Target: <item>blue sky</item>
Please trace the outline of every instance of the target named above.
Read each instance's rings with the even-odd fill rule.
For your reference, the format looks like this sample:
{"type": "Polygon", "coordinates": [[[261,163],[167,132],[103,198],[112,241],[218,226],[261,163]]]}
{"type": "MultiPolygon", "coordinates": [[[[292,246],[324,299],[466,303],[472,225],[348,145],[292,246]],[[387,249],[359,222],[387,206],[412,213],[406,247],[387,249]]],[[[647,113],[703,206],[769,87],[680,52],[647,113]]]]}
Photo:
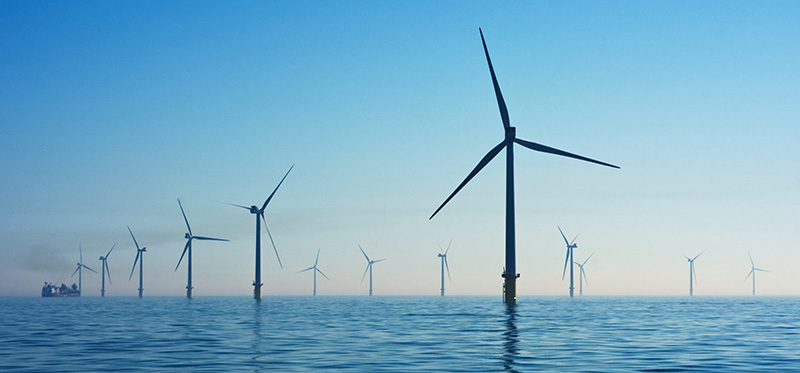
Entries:
{"type": "MultiPolygon", "coordinates": [[[[681,257],[709,250],[696,262],[698,295],[747,295],[748,250],[759,267],[774,271],[757,277],[760,295],[800,295],[799,254],[800,177],[797,122],[800,98],[800,5],[790,1],[766,2],[512,2],[499,5],[489,2],[28,2],[0,2],[0,238],[0,295],[36,295],[43,281],[69,282],[82,243],[86,265],[100,267],[97,258],[118,242],[108,261],[113,280],[107,295],[136,295],[137,281],[127,281],[135,253],[126,225],[148,249],[145,260],[145,294],[182,295],[186,268],[173,271],[183,247],[185,227],[175,198],[181,197],[194,233],[229,238],[230,243],[200,242],[194,248],[195,295],[252,294],[254,231],[252,215],[223,203],[261,204],[292,163],[296,166],[266,211],[285,269],[281,270],[267,245],[262,272],[265,295],[311,294],[311,275],[294,273],[313,264],[317,248],[321,248],[319,267],[332,279],[318,282],[319,294],[367,294],[367,285],[359,283],[366,264],[356,245],[361,244],[371,257],[389,259],[375,266],[375,294],[439,294],[438,246],[451,240],[449,294],[499,294],[504,254],[504,161],[497,158],[430,222],[428,217],[504,134],[477,30],[482,26],[517,136],[622,166],[618,170],[516,148],[517,263],[520,295],[566,295],[568,284],[561,281],[564,251],[557,224],[570,236],[580,232],[576,260],[597,252],[587,266],[586,295],[679,295],[688,293],[688,263],[681,257]]],[[[84,280],[85,294],[99,294],[100,278],[88,274],[84,280]]]]}

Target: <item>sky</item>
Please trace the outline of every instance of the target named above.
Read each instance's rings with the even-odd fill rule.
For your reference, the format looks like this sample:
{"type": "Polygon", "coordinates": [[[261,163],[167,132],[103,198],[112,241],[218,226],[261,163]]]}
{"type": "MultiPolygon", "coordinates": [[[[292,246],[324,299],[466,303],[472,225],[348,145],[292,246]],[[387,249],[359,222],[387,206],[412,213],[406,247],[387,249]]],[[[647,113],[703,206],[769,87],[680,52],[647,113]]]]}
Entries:
{"type": "MultiPolygon", "coordinates": [[[[280,268],[267,238],[262,241],[264,295],[311,295],[312,273],[296,273],[312,265],[319,248],[319,267],[331,280],[318,278],[319,295],[367,295],[368,281],[360,282],[366,265],[358,244],[375,260],[375,295],[438,295],[440,286],[439,250],[450,242],[448,295],[500,295],[504,257],[505,166],[502,154],[478,174],[433,220],[427,219],[491,148],[503,139],[503,129],[478,31],[481,26],[518,137],[621,166],[619,170],[515,147],[515,175],[518,290],[520,296],[567,295],[569,283],[561,279],[566,249],[557,225],[571,238],[580,232],[574,257],[580,261],[595,253],[586,266],[586,295],[688,295],[688,256],[697,255],[695,295],[749,295],[749,251],[758,267],[757,294],[800,296],[800,192],[800,68],[800,3],[792,1],[610,1],[434,2],[304,1],[36,2],[0,1],[0,296],[37,296],[44,281],[69,284],[82,246],[85,264],[99,271],[99,257],[116,243],[108,262],[112,280],[106,296],[136,296],[138,272],[128,281],[136,252],[126,226],[148,250],[144,258],[144,295],[183,295],[186,284],[185,262],[175,271],[187,231],[176,199],[181,199],[194,234],[231,239],[227,242],[198,241],[193,244],[194,295],[252,295],[255,231],[253,214],[225,203],[260,206],[290,166],[295,166],[265,211],[284,269],[280,268]]],[[[100,276],[83,272],[84,296],[100,296],[100,276]]]]}

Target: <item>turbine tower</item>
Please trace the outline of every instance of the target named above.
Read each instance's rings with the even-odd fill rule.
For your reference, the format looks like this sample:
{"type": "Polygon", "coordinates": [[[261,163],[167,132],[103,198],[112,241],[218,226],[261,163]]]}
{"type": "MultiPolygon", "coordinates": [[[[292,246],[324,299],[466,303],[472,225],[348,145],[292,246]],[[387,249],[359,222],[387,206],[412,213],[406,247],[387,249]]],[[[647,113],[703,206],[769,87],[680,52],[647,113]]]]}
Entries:
{"type": "Polygon", "coordinates": [[[260,243],[261,239],[260,226],[262,220],[264,224],[278,260],[280,267],[283,268],[275,245],[268,227],[264,212],[268,204],[286,177],[292,169],[294,165],[293,164],[273,191],[265,201],[260,209],[254,205],[247,207],[242,205],[230,204],[230,205],[242,208],[250,211],[256,218],[256,230],[255,253],[255,279],[253,283],[254,289],[254,299],[259,300],[261,299],[261,288],[263,284],[261,281],[261,247],[260,243]]]}
{"type": "Polygon", "coordinates": [[[583,263],[579,263],[575,262],[573,263],[579,267],[579,282],[580,286],[579,287],[580,291],[579,293],[582,297],[582,289],[583,281],[585,280],[588,285],[588,280],[585,275],[584,266],[589,260],[593,255],[595,253],[592,253],[583,263]]]}
{"type": "Polygon", "coordinates": [[[754,297],[755,295],[755,275],[756,271],[768,272],[772,272],[764,269],[756,268],[754,264],[752,257],[748,251],[748,255],[751,263],[751,271],[750,271],[745,279],[745,282],[752,274],[752,293],[754,297]]]}
{"type": "Polygon", "coordinates": [[[96,271],[87,266],[82,263],[82,247],[80,243],[79,244],[80,260],[76,265],[76,269],[70,277],[74,277],[75,273],[78,273],[79,276],[78,291],[80,295],[82,291],[82,268],[85,268],[95,273],[97,273],[96,271]]]}
{"type": "Polygon", "coordinates": [[[384,261],[387,259],[371,260],[369,258],[359,244],[358,246],[362,253],[365,257],[368,263],[364,273],[362,277],[361,283],[363,283],[366,274],[369,270],[370,278],[369,296],[372,296],[373,292],[372,270],[373,264],[374,264],[378,262],[384,261]]]}
{"type": "Polygon", "coordinates": [[[197,236],[193,235],[181,203],[179,199],[178,200],[179,206],[187,226],[188,232],[184,235],[187,241],[182,254],[176,266],[175,270],[176,272],[184,256],[188,252],[188,277],[186,291],[187,298],[192,298],[192,239],[202,240],[225,241],[230,241],[225,239],[197,236]]]}
{"type": "Polygon", "coordinates": [[[139,264],[140,269],[139,274],[139,281],[138,296],[142,299],[143,291],[143,255],[146,251],[146,247],[142,247],[140,248],[129,226],[128,225],[128,229],[135,244],[137,250],[137,254],[129,278],[129,282],[131,279],[134,271],[136,267],[137,261],[139,264]]]}
{"type": "Polygon", "coordinates": [[[689,257],[684,255],[684,257],[688,260],[690,267],[690,287],[689,289],[691,297],[693,294],[693,285],[696,284],[696,274],[694,266],[694,262],[705,250],[702,251],[702,252],[698,254],[693,258],[689,258],[689,257]]]}
{"type": "Polygon", "coordinates": [[[575,244],[575,240],[576,240],[578,236],[577,234],[571,243],[567,240],[563,232],[559,226],[557,226],[567,246],[567,249],[565,262],[564,269],[562,273],[562,280],[563,282],[568,262],[570,265],[570,286],[569,291],[570,297],[574,297],[574,277],[573,272],[574,266],[571,264],[574,263],[574,248],[577,248],[577,244],[575,244]]]}
{"type": "Polygon", "coordinates": [[[447,263],[447,254],[451,245],[452,239],[442,254],[440,245],[440,252],[437,256],[441,258],[441,296],[443,297],[445,294],[445,288],[444,273],[446,267],[447,271],[448,278],[451,282],[450,272],[449,271],[449,267],[447,263]]]}
{"type": "Polygon", "coordinates": [[[488,152],[462,182],[428,219],[431,219],[483,168],[504,148],[506,149],[506,227],[505,262],[504,272],[501,276],[505,279],[503,289],[505,303],[512,304],[516,303],[516,279],[520,276],[516,271],[515,246],[514,179],[513,158],[513,147],[514,143],[535,151],[573,158],[615,168],[620,167],[553,148],[516,137],[515,127],[511,126],[507,109],[496,78],[483,35],[479,28],[487,62],[490,72],[505,132],[505,138],[497,145],[488,152]]]}
{"type": "Polygon", "coordinates": [[[329,280],[330,280],[322,271],[317,268],[318,261],[319,257],[320,249],[318,249],[318,251],[315,262],[313,266],[303,270],[297,272],[298,274],[304,272],[311,270],[314,270],[313,281],[313,294],[315,297],[317,292],[316,289],[316,273],[318,272],[324,277],[329,280]]]}
{"type": "Polygon", "coordinates": [[[116,245],[116,242],[105,256],[100,256],[99,259],[101,262],[101,269],[102,273],[101,276],[101,297],[104,297],[105,291],[105,279],[106,275],[108,276],[109,284],[111,284],[110,271],[107,265],[107,259],[113,249],[116,245]]]}

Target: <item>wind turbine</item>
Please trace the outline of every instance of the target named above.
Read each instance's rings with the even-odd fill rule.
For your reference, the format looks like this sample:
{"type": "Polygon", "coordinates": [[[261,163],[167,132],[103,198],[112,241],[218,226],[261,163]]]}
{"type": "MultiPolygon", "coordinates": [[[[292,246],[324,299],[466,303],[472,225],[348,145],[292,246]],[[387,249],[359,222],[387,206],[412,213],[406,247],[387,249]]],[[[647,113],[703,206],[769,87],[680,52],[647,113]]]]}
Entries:
{"type": "Polygon", "coordinates": [[[292,169],[294,165],[293,164],[273,191],[265,201],[260,209],[254,205],[247,207],[242,205],[230,204],[231,205],[245,209],[256,215],[256,231],[255,254],[255,279],[253,283],[254,289],[254,299],[259,300],[261,299],[261,288],[263,284],[261,282],[261,247],[260,243],[261,239],[260,226],[262,220],[264,224],[278,260],[280,267],[283,268],[275,245],[268,227],[264,212],[268,204],[286,177],[292,169]]]}
{"type": "Polygon", "coordinates": [[[76,265],[76,269],[70,277],[74,277],[75,273],[78,273],[79,277],[78,289],[79,295],[82,291],[82,268],[85,268],[95,273],[97,273],[96,271],[87,266],[82,263],[82,247],[80,243],[79,244],[80,260],[76,265]]]}
{"type": "Polygon", "coordinates": [[[138,296],[142,299],[143,289],[143,255],[146,251],[146,247],[142,247],[140,248],[129,226],[128,225],[128,229],[135,244],[136,245],[137,253],[129,278],[129,282],[131,280],[133,272],[134,272],[137,262],[139,263],[140,272],[139,273],[139,281],[138,296]]]}
{"type": "Polygon", "coordinates": [[[110,270],[107,265],[107,259],[113,249],[117,245],[114,243],[108,253],[104,256],[100,256],[99,259],[101,262],[101,272],[102,270],[101,279],[102,279],[101,284],[101,297],[104,297],[105,289],[105,278],[107,274],[109,282],[111,285],[110,270]]]}
{"type": "Polygon", "coordinates": [[[755,295],[755,275],[756,271],[768,272],[772,272],[764,269],[756,268],[754,264],[752,257],[748,251],[748,255],[751,263],[751,271],[750,271],[745,279],[745,282],[752,274],[752,293],[754,297],[755,295]]]}
{"type": "Polygon", "coordinates": [[[365,257],[368,263],[364,273],[362,277],[361,283],[363,283],[366,274],[369,270],[370,278],[369,296],[372,296],[373,291],[372,270],[372,265],[378,262],[384,261],[387,259],[371,260],[370,260],[366,253],[364,251],[359,244],[358,246],[362,253],[365,257]]]}
{"type": "MultiPolygon", "coordinates": [[[[441,258],[441,267],[442,265],[441,274],[441,296],[445,296],[445,290],[444,273],[446,267],[447,271],[448,278],[451,282],[450,272],[449,271],[449,267],[447,263],[447,254],[451,245],[452,239],[443,254],[440,252],[437,256],[441,258]]],[[[441,245],[439,250],[441,251],[441,245]]]]}
{"type": "Polygon", "coordinates": [[[330,280],[322,271],[317,268],[320,250],[318,249],[317,257],[313,266],[303,270],[297,272],[298,274],[304,272],[311,270],[314,270],[314,280],[313,295],[316,296],[316,273],[318,272],[324,277],[329,280],[330,280]]]}
{"type": "Polygon", "coordinates": [[[702,252],[698,254],[693,258],[689,258],[689,257],[684,255],[684,256],[688,261],[690,265],[690,296],[694,295],[693,294],[693,285],[696,284],[696,274],[694,266],[694,262],[705,250],[702,251],[702,252]]]}
{"type": "Polygon", "coordinates": [[[582,263],[578,263],[573,261],[574,264],[579,266],[579,275],[580,293],[579,293],[582,297],[582,286],[584,279],[588,285],[588,280],[586,277],[584,269],[584,266],[589,260],[593,255],[595,253],[593,253],[582,263]]]}
{"type": "Polygon", "coordinates": [[[175,269],[176,272],[184,256],[188,252],[188,278],[186,290],[187,299],[192,297],[192,239],[202,240],[225,241],[230,241],[225,239],[197,236],[193,235],[181,203],[178,198],[178,202],[183,216],[187,226],[188,231],[185,235],[187,242],[185,246],[182,254],[177,265],[175,269]]]}
{"type": "Polygon", "coordinates": [[[567,246],[567,249],[565,262],[564,269],[562,273],[562,280],[563,282],[568,262],[570,265],[570,297],[574,297],[574,277],[573,272],[574,266],[571,264],[574,263],[574,248],[577,248],[577,244],[575,244],[575,240],[577,239],[578,235],[575,236],[571,242],[568,241],[559,226],[557,226],[567,246]]]}
{"type": "Polygon", "coordinates": [[[516,278],[520,276],[516,271],[515,248],[514,178],[513,157],[513,144],[515,143],[535,151],[573,158],[615,168],[620,167],[553,148],[516,137],[515,127],[511,127],[507,109],[496,78],[483,35],[481,30],[479,29],[499,108],[505,132],[505,138],[500,143],[490,150],[462,182],[428,219],[431,219],[484,167],[504,148],[506,149],[506,229],[505,262],[504,272],[501,276],[505,279],[503,289],[505,303],[511,304],[516,303],[516,278]]]}

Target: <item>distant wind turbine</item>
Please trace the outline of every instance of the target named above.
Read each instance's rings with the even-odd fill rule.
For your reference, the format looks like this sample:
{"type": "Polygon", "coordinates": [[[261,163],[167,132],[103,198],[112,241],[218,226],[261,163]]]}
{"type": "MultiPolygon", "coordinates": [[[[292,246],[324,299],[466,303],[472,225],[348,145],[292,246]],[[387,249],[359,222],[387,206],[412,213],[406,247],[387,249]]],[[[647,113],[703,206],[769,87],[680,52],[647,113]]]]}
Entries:
{"type": "Polygon", "coordinates": [[[359,244],[358,246],[362,253],[365,257],[368,263],[364,273],[362,277],[361,283],[363,283],[366,274],[369,270],[370,278],[369,296],[372,296],[373,292],[372,270],[373,264],[383,261],[387,259],[371,260],[369,258],[359,244]]]}
{"type": "Polygon", "coordinates": [[[104,297],[105,289],[105,280],[106,274],[111,285],[110,270],[107,265],[107,260],[109,255],[116,245],[116,243],[114,243],[108,253],[104,256],[100,256],[99,259],[101,262],[101,272],[102,270],[101,279],[101,297],[104,297]]]}
{"type": "Polygon", "coordinates": [[[694,262],[701,254],[705,252],[705,250],[704,249],[701,253],[697,254],[694,258],[690,258],[687,256],[683,255],[688,261],[690,265],[690,296],[694,295],[693,294],[693,285],[697,283],[694,262]]]}
{"type": "Polygon", "coordinates": [[[185,246],[182,254],[177,265],[175,269],[176,272],[184,256],[188,252],[188,278],[186,290],[187,299],[192,297],[192,239],[203,240],[228,241],[230,240],[225,239],[197,236],[193,235],[181,203],[179,199],[178,200],[179,206],[187,226],[188,231],[185,235],[187,242],[185,246]]]}
{"type": "Polygon", "coordinates": [[[506,149],[506,237],[505,252],[504,283],[503,290],[505,303],[511,304],[516,303],[516,278],[520,276],[516,271],[515,248],[514,178],[513,157],[513,144],[516,143],[532,150],[557,155],[573,158],[615,168],[620,167],[553,148],[516,137],[515,127],[511,126],[507,109],[491,62],[482,31],[479,29],[487,62],[490,72],[505,132],[505,138],[496,146],[490,150],[462,182],[428,219],[431,219],[483,168],[504,148],[506,149]]]}
{"type": "Polygon", "coordinates": [[[315,271],[314,272],[313,279],[313,294],[315,297],[317,292],[316,289],[316,273],[318,272],[324,277],[329,280],[330,280],[321,270],[317,268],[318,261],[319,257],[320,249],[318,249],[318,252],[313,266],[303,270],[297,272],[298,274],[304,272],[311,270],[315,271]]]}
{"type": "Polygon", "coordinates": [[[79,293],[79,295],[82,291],[82,268],[85,268],[95,273],[97,273],[96,271],[87,266],[82,263],[82,247],[80,243],[79,244],[80,260],[76,265],[76,269],[70,277],[74,277],[75,273],[78,273],[79,277],[78,289],[79,293]]]}
{"type": "Polygon", "coordinates": [[[146,247],[142,247],[140,248],[129,226],[128,225],[128,229],[135,244],[137,250],[137,254],[129,278],[129,282],[131,279],[134,271],[138,261],[140,270],[139,273],[139,281],[138,296],[142,299],[143,291],[143,255],[146,251],[146,247]]]}
{"type": "Polygon", "coordinates": [[[263,284],[261,281],[261,244],[260,246],[261,236],[260,229],[261,221],[263,221],[269,237],[274,249],[277,259],[281,268],[283,267],[275,245],[268,227],[264,212],[268,204],[286,177],[292,169],[294,165],[293,164],[273,191],[265,201],[260,209],[254,205],[247,207],[242,205],[230,204],[231,205],[245,209],[256,215],[256,231],[255,254],[255,279],[253,283],[254,289],[254,299],[259,300],[261,299],[261,288],[263,284]]]}
{"type": "Polygon", "coordinates": [[[579,286],[580,291],[579,293],[582,297],[582,287],[584,280],[588,285],[588,280],[585,275],[584,266],[589,260],[593,255],[595,253],[593,253],[582,263],[578,263],[573,261],[573,263],[579,267],[579,280],[580,288],[579,286]]]}
{"type": "MultiPolygon", "coordinates": [[[[449,266],[447,262],[447,254],[451,245],[452,239],[443,253],[441,252],[437,256],[441,258],[441,267],[442,265],[441,274],[441,296],[445,296],[445,288],[444,273],[446,267],[447,271],[448,278],[451,282],[450,272],[449,271],[449,266]]],[[[439,250],[441,251],[441,245],[439,250]]]]}
{"type": "Polygon", "coordinates": [[[569,291],[570,297],[574,297],[574,277],[573,272],[574,266],[571,264],[574,263],[574,249],[577,248],[577,244],[575,244],[575,240],[576,240],[578,236],[577,234],[571,243],[567,240],[563,232],[559,226],[557,226],[566,244],[567,248],[564,269],[562,273],[562,280],[563,282],[568,262],[570,265],[570,286],[569,291]]]}
{"type": "Polygon", "coordinates": [[[755,275],[756,271],[768,272],[772,272],[771,271],[763,269],[757,268],[755,266],[752,257],[748,251],[748,255],[751,263],[751,271],[750,271],[745,279],[745,282],[752,274],[752,293],[754,297],[755,295],[755,275]]]}

